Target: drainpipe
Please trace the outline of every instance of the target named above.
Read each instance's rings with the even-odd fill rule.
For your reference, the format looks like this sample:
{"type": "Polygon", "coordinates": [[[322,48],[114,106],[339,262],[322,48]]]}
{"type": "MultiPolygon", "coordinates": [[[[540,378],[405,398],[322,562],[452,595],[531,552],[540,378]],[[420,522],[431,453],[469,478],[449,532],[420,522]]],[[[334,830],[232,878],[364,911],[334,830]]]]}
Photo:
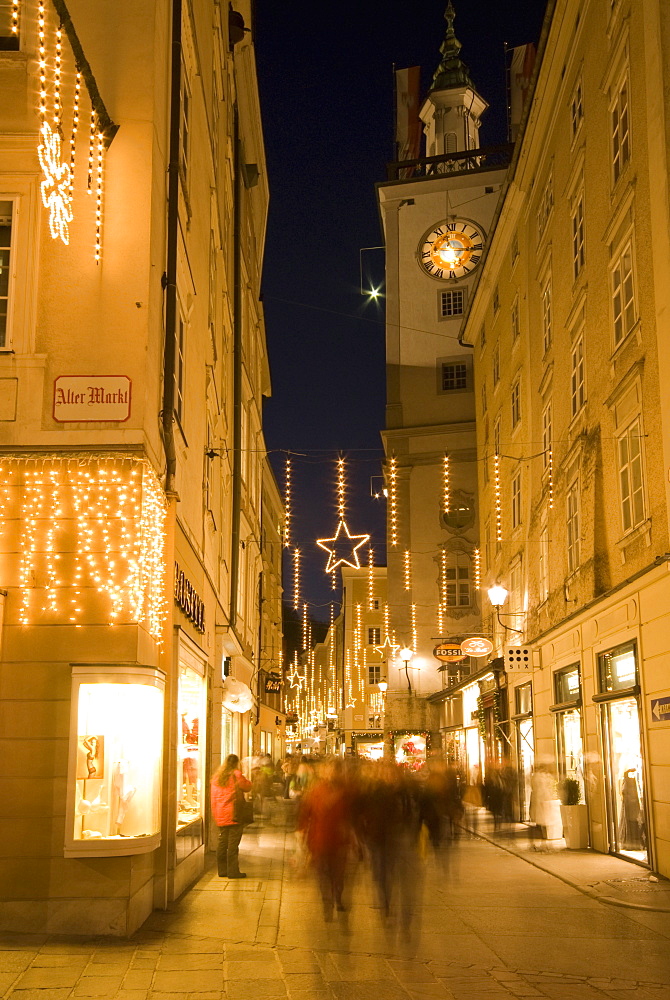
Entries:
{"type": "Polygon", "coordinates": [[[240,230],[242,187],[238,109],[235,105],[233,133],[234,180],[233,233],[233,431],[231,561],[230,594],[230,626],[233,631],[237,631],[238,591],[240,559],[241,468],[242,460],[241,420],[242,408],[242,279],[240,230]]]}

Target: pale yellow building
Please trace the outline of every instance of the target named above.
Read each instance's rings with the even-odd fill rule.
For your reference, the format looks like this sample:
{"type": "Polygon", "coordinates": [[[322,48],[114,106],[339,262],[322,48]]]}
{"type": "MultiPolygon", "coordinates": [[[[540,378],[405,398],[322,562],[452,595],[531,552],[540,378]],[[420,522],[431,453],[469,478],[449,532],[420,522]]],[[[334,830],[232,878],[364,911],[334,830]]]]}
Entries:
{"type": "Polygon", "coordinates": [[[109,5],[70,0],[64,23],[51,0],[20,0],[15,33],[4,19],[0,28],[11,43],[0,47],[0,494],[0,586],[3,592],[1,683],[0,930],[125,935],[184,891],[203,870],[208,842],[208,779],[224,752],[250,753],[254,745],[249,686],[260,657],[259,602],[264,454],[260,401],[270,388],[259,286],[268,197],[254,58],[250,2],[229,7],[210,1],[109,5]],[[233,702],[233,680],[242,698],[233,702]]]}
{"type": "Polygon", "coordinates": [[[526,818],[533,761],[553,768],[558,779],[576,778],[586,806],[591,847],[629,857],[670,875],[670,584],[668,554],[670,439],[666,334],[670,272],[667,72],[670,65],[670,40],[665,5],[657,0],[614,0],[610,3],[557,0],[549,6],[539,51],[539,72],[461,335],[462,345],[473,345],[484,610],[499,655],[505,658],[507,696],[502,698],[500,736],[510,740],[521,771],[520,816],[526,818]],[[497,611],[486,599],[486,588],[501,583],[509,594],[497,611]],[[520,646],[528,652],[511,664],[508,649],[520,646]]]}

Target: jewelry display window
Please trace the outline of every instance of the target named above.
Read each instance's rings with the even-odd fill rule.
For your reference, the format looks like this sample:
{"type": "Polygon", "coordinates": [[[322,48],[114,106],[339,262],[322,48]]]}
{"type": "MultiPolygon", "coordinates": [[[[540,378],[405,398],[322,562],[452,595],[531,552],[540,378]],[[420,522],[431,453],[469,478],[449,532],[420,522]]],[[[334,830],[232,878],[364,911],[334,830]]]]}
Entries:
{"type": "Polygon", "coordinates": [[[165,680],[162,672],[148,667],[111,667],[107,670],[97,665],[73,667],[73,681],[65,857],[98,857],[149,853],[160,844],[160,822],[164,697],[165,680]]]}
{"type": "Polygon", "coordinates": [[[206,700],[206,680],[198,670],[181,659],[179,668],[178,721],[177,802],[177,830],[200,819],[203,815],[204,799],[205,734],[204,727],[206,700]]]}

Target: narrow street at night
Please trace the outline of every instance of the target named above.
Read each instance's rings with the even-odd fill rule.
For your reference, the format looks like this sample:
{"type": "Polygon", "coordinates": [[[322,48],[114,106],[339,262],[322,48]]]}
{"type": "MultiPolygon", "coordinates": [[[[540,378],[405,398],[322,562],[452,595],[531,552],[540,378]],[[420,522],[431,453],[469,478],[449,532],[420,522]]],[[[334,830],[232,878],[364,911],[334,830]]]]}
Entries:
{"type": "Polygon", "coordinates": [[[295,859],[295,835],[278,824],[252,828],[244,838],[240,857],[249,877],[243,883],[220,879],[211,867],[186,896],[152,918],[129,940],[4,935],[0,940],[0,995],[28,1000],[68,1000],[79,996],[123,1000],[239,1000],[287,997],[291,1000],[398,1000],[426,998],[498,1000],[507,997],[546,997],[555,1000],[666,1000],[670,995],[670,891],[647,881],[645,870],[619,859],[587,853],[534,852],[526,842],[507,836],[505,848],[494,844],[485,830],[482,838],[464,835],[437,857],[429,850],[421,861],[408,912],[382,919],[364,861],[356,862],[348,873],[345,910],[326,923],[311,871],[295,859]]]}

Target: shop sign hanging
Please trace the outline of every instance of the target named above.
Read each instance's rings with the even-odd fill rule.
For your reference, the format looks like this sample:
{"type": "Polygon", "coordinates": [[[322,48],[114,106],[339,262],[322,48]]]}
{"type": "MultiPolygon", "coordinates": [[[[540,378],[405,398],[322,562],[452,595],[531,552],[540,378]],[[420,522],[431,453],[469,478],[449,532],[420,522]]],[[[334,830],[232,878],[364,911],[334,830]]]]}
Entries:
{"type": "Polygon", "coordinates": [[[280,693],[281,689],[281,678],[278,676],[269,675],[265,677],[265,694],[274,693],[280,693]]]}
{"type": "Polygon", "coordinates": [[[493,650],[493,644],[489,639],[482,637],[471,637],[464,640],[460,646],[460,650],[464,655],[476,657],[481,657],[489,655],[493,650]]]}
{"type": "Polygon", "coordinates": [[[205,629],[205,605],[184,573],[175,561],[175,578],[174,595],[175,601],[185,615],[195,626],[199,632],[204,633],[205,629]]]}
{"type": "Polygon", "coordinates": [[[463,652],[460,645],[455,642],[445,642],[437,645],[432,652],[435,658],[442,662],[449,663],[456,663],[463,660],[467,657],[463,652]]]}

